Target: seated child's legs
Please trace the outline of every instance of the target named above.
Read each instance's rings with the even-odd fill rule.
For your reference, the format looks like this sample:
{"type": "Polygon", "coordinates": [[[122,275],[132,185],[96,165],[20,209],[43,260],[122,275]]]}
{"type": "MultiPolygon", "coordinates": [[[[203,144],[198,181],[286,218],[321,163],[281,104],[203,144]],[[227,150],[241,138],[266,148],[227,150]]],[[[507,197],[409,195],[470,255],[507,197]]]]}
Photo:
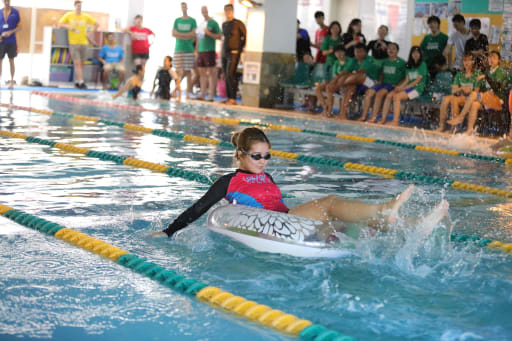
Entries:
{"type": "Polygon", "coordinates": [[[440,132],[444,130],[446,121],[448,108],[451,103],[455,98],[455,96],[451,95],[443,98],[440,109],[440,114],[439,127],[436,131],[440,132]]]}
{"type": "Polygon", "coordinates": [[[360,116],[359,121],[365,121],[367,117],[369,109],[371,105],[371,101],[374,96],[376,95],[376,91],[372,88],[369,89],[365,91],[364,100],[363,111],[361,117],[360,116]]]}

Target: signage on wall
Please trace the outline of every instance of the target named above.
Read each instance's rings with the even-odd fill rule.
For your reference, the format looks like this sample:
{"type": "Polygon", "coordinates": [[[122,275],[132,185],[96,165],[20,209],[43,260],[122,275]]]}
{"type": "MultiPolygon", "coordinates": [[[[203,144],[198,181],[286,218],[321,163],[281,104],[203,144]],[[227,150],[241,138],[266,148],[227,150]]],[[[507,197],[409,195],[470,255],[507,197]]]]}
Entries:
{"type": "Polygon", "coordinates": [[[248,61],[244,63],[243,83],[248,84],[259,84],[260,82],[260,75],[261,63],[257,62],[250,62],[248,61]]]}

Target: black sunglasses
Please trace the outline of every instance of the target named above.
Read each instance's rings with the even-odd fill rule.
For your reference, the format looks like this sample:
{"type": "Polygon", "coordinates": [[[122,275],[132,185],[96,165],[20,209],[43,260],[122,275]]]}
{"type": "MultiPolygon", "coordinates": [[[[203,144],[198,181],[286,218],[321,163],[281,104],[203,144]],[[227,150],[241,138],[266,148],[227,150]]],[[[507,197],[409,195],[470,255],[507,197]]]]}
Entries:
{"type": "Polygon", "coordinates": [[[262,159],[263,158],[264,160],[268,160],[271,158],[271,154],[268,152],[264,155],[258,152],[259,153],[249,153],[243,150],[241,150],[242,153],[246,155],[249,155],[253,160],[258,161],[262,159]]]}

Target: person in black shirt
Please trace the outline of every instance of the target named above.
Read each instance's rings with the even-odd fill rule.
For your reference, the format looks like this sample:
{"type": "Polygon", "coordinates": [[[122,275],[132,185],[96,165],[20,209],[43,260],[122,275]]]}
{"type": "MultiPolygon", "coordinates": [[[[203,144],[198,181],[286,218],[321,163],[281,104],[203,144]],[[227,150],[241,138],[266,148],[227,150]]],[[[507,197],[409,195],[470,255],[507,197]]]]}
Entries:
{"type": "Polygon", "coordinates": [[[354,58],[354,54],[355,46],[362,42],[366,47],[366,37],[362,34],[361,21],[360,19],[353,19],[349,24],[347,32],[342,36],[343,44],[345,48],[348,57],[354,58]]]}
{"type": "Polygon", "coordinates": [[[367,47],[368,50],[375,59],[381,61],[388,58],[387,47],[390,42],[385,39],[389,32],[389,28],[385,25],[381,25],[378,30],[378,39],[370,41],[367,47]]]}
{"type": "Polygon", "coordinates": [[[309,35],[307,31],[308,30],[302,29],[300,27],[300,22],[297,18],[297,30],[296,53],[296,58],[297,62],[303,62],[303,58],[307,53],[307,55],[311,55],[311,43],[309,35]]]}
{"type": "Polygon", "coordinates": [[[489,48],[488,37],[484,34],[480,33],[481,25],[481,21],[478,19],[474,19],[470,21],[470,28],[472,37],[466,41],[465,48],[465,53],[471,53],[476,56],[477,55],[482,55],[487,52],[488,52],[489,48]]]}
{"type": "Polygon", "coordinates": [[[227,98],[226,103],[234,105],[236,104],[236,96],[238,87],[237,76],[236,74],[238,65],[240,59],[240,55],[244,48],[246,43],[246,29],[244,24],[239,20],[234,18],[234,14],[233,5],[229,4],[224,6],[225,15],[227,20],[222,25],[222,31],[224,38],[222,53],[222,66],[225,74],[227,98]]]}

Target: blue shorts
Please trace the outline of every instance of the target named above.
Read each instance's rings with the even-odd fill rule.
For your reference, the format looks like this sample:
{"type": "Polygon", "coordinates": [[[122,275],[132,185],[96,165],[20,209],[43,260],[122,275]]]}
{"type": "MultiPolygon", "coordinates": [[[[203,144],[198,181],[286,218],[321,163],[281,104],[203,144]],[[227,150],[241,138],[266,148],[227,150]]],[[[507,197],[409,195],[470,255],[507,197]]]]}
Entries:
{"type": "Polygon", "coordinates": [[[366,85],[362,84],[361,85],[357,85],[356,88],[356,94],[358,95],[363,94],[369,89],[366,85]]]}
{"type": "Polygon", "coordinates": [[[419,97],[420,95],[414,87],[413,88],[409,88],[404,91],[407,93],[409,99],[414,99],[419,97]]]}
{"type": "Polygon", "coordinates": [[[388,90],[386,91],[391,92],[394,88],[394,86],[390,84],[382,83],[381,84],[377,84],[371,88],[377,92],[383,89],[388,90]]]}

